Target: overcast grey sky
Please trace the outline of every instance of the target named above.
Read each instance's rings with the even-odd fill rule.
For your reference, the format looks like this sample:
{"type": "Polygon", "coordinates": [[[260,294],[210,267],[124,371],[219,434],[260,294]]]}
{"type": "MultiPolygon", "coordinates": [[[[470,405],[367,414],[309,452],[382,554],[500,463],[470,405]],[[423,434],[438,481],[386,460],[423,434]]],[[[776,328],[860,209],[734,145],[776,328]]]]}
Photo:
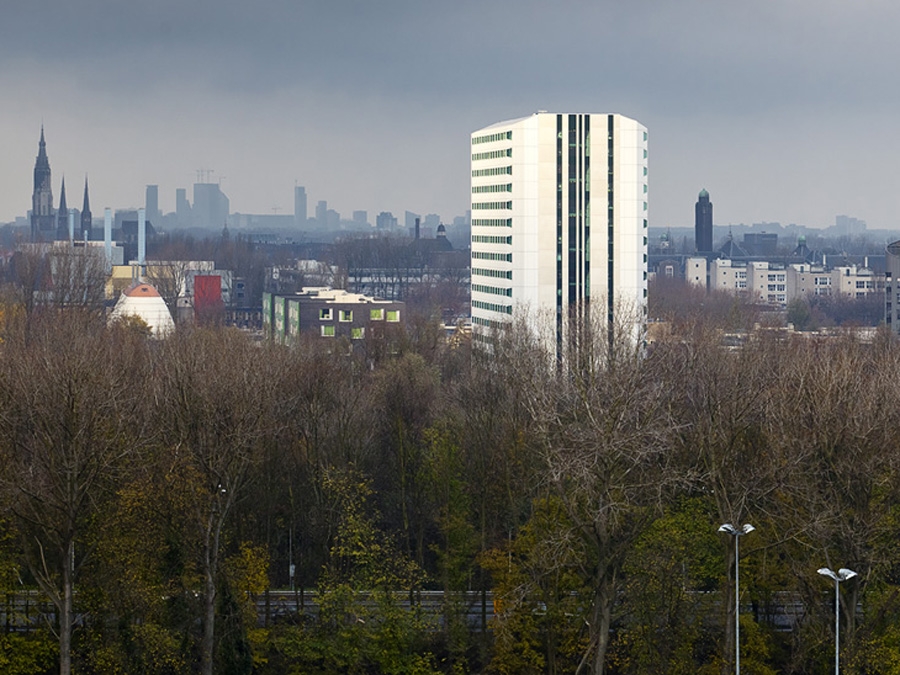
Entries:
{"type": "Polygon", "coordinates": [[[161,209],[174,210],[174,189],[195,183],[197,169],[213,169],[236,212],[250,213],[292,212],[294,183],[306,186],[311,208],[322,198],[348,218],[352,209],[380,210],[436,212],[446,221],[468,208],[468,134],[479,127],[539,110],[623,113],[644,123],[650,131],[650,226],[692,226],[694,200],[703,186],[711,192],[717,224],[766,221],[828,227],[839,213],[863,218],[871,228],[899,227],[900,99],[900,4],[895,0],[441,0],[27,0],[6,0],[0,10],[0,125],[0,222],[24,214],[30,206],[31,176],[42,120],[45,126],[56,200],[63,172],[78,206],[83,175],[89,173],[93,211],[142,205],[145,183],[159,183],[161,209]]]}

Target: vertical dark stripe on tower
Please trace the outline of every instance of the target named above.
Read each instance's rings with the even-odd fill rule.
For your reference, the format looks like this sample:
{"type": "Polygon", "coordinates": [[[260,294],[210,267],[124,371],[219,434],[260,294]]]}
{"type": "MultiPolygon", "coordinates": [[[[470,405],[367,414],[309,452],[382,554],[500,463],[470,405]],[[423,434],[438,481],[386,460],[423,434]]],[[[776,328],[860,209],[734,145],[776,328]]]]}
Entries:
{"type": "Polygon", "coordinates": [[[570,318],[577,301],[578,242],[577,221],[577,115],[568,115],[568,165],[567,175],[568,179],[567,202],[568,226],[568,240],[567,244],[568,252],[568,311],[570,318]]]}
{"type": "Polygon", "coordinates": [[[562,226],[563,150],[563,117],[560,113],[556,118],[557,138],[556,177],[557,181],[556,202],[556,324],[557,358],[562,359],[563,301],[563,233],[562,226]]]}
{"type": "Polygon", "coordinates": [[[584,116],[584,157],[583,178],[584,190],[583,195],[584,205],[583,209],[584,227],[584,248],[585,252],[584,263],[584,284],[585,314],[589,319],[590,283],[590,254],[591,250],[590,241],[590,114],[584,116]]]}

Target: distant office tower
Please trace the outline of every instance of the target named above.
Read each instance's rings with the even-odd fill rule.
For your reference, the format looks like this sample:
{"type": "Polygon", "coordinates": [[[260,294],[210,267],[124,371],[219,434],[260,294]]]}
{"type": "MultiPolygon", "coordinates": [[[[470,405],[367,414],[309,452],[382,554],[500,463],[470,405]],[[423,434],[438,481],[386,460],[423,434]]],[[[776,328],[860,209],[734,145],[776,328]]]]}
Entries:
{"type": "Polygon", "coordinates": [[[376,218],[376,228],[382,230],[391,230],[397,228],[397,218],[395,218],[391,212],[380,212],[376,218]]]}
{"type": "Polygon", "coordinates": [[[161,223],[161,211],[159,210],[158,193],[158,185],[147,185],[145,193],[145,211],[147,219],[158,227],[161,223]]]}
{"type": "Polygon", "coordinates": [[[327,227],[327,211],[328,213],[327,201],[322,200],[322,201],[317,202],[316,211],[316,219],[318,227],[323,228],[327,227]]]}
{"type": "Polygon", "coordinates": [[[305,187],[301,186],[295,186],[294,195],[294,223],[296,227],[306,227],[307,223],[308,212],[307,197],[305,187]]]}
{"type": "Polygon", "coordinates": [[[57,223],[54,217],[52,201],[51,171],[47,154],[43,127],[42,125],[39,143],[39,152],[35,161],[34,173],[31,220],[31,240],[35,242],[45,240],[53,240],[57,227],[57,223]]]}
{"type": "Polygon", "coordinates": [[[362,226],[368,226],[367,211],[363,210],[355,210],[352,215],[352,219],[355,225],[362,226]]]}
{"type": "Polygon", "coordinates": [[[420,221],[419,238],[431,239],[435,237],[436,230],[441,225],[440,216],[432,213],[424,216],[420,221]]]}
{"type": "Polygon", "coordinates": [[[326,225],[327,229],[333,231],[339,229],[341,221],[340,213],[333,209],[328,209],[326,212],[326,225]]]}
{"type": "Polygon", "coordinates": [[[219,230],[227,223],[230,211],[230,204],[228,198],[222,193],[218,184],[214,183],[196,183],[193,187],[193,195],[194,199],[191,211],[192,217],[192,224],[196,227],[219,230]]]}
{"type": "Polygon", "coordinates": [[[92,225],[92,214],[90,208],[89,200],[88,181],[87,176],[85,176],[85,182],[83,200],[83,205],[81,213],[81,229],[78,235],[86,240],[90,238],[90,236],[92,225]]]}
{"type": "Polygon", "coordinates": [[[697,252],[704,253],[708,253],[713,251],[713,205],[710,200],[709,195],[706,189],[701,189],[698,199],[695,206],[695,245],[697,252]]]}
{"type": "Polygon", "coordinates": [[[407,210],[405,213],[404,222],[405,220],[405,227],[408,233],[411,235],[415,232],[414,231],[417,219],[420,219],[420,215],[407,210]]]}
{"type": "Polygon", "coordinates": [[[639,337],[647,302],[646,248],[647,220],[647,131],[639,122],[617,114],[556,114],[540,112],[528,117],[494,124],[471,134],[471,306],[476,338],[509,324],[518,314],[539,321],[535,328],[553,330],[558,355],[570,328],[591,314],[612,322],[623,321],[639,337]]]}
{"type": "Polygon", "coordinates": [[[179,227],[188,227],[191,223],[191,206],[186,196],[186,189],[182,188],[178,188],[176,191],[176,218],[179,227]]]}
{"type": "Polygon", "coordinates": [[[838,235],[856,235],[864,233],[866,229],[866,221],[845,215],[839,215],[835,217],[835,226],[838,235]]]}

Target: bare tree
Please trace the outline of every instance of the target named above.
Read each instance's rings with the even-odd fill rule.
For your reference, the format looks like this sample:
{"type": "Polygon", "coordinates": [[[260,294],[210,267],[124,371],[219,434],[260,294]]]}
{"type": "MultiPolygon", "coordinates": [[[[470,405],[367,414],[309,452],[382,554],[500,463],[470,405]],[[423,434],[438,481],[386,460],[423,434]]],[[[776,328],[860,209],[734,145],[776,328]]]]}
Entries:
{"type": "Polygon", "coordinates": [[[171,260],[169,261],[148,261],[147,268],[147,279],[158,291],[175,319],[178,320],[178,299],[185,295],[187,279],[191,265],[190,261],[184,260],[171,260]]]}
{"type": "Polygon", "coordinates": [[[76,307],[96,312],[102,312],[104,305],[107,275],[105,253],[98,247],[63,245],[55,245],[48,252],[49,266],[52,279],[52,298],[56,306],[68,308],[76,307]]]}
{"type": "MultiPolygon", "coordinates": [[[[787,541],[783,551],[794,575],[794,581],[815,626],[804,626],[795,640],[795,660],[801,663],[808,651],[799,636],[808,637],[809,629],[828,634],[834,610],[821,600],[828,588],[810,571],[822,566],[853,568],[859,576],[842,586],[841,614],[845,623],[840,636],[848,659],[857,651],[857,607],[870,585],[876,586],[894,573],[893,560],[900,531],[892,510],[900,496],[898,481],[900,451],[893,431],[899,423],[900,393],[896,380],[900,354],[895,343],[881,349],[849,339],[795,343],[784,348],[791,353],[767,417],[772,428],[773,460],[785,476],[777,500],[773,500],[772,521],[787,541]]],[[[900,610],[900,598],[896,593],[876,611],[867,611],[864,620],[870,638],[886,620],[900,610]]]]}
{"type": "Polygon", "coordinates": [[[123,332],[99,330],[93,318],[71,310],[43,317],[27,341],[16,340],[5,342],[0,379],[0,431],[5,468],[0,473],[0,483],[10,495],[22,537],[21,546],[34,578],[56,607],[59,628],[60,674],[70,674],[75,580],[90,549],[83,538],[91,518],[126,459],[141,445],[140,423],[135,416],[141,396],[140,382],[146,371],[142,343],[123,332]]]}
{"type": "MultiPolygon", "coordinates": [[[[723,345],[721,333],[697,323],[680,339],[660,346],[654,351],[654,357],[664,370],[676,416],[683,421],[674,448],[681,458],[680,464],[691,477],[692,482],[714,501],[718,524],[747,522],[761,517],[766,505],[775,494],[783,475],[771,460],[769,437],[765,422],[774,388],[779,383],[779,369],[785,355],[780,344],[760,334],[738,350],[723,345]]],[[[723,588],[722,620],[725,625],[722,666],[723,673],[727,672],[734,649],[734,594],[725,590],[733,586],[734,550],[732,542],[723,540],[724,570],[727,574],[723,588]]]]}
{"type": "MultiPolygon", "coordinates": [[[[639,346],[632,338],[632,326],[627,322],[610,326],[604,314],[598,321],[591,317],[570,327],[569,341],[562,362],[546,351],[537,351],[534,358],[527,359],[527,403],[533,422],[532,432],[545,467],[547,480],[562,502],[568,521],[585,552],[577,572],[591,593],[586,614],[587,646],[576,671],[604,675],[615,601],[622,582],[622,568],[628,551],[653,518],[662,498],[678,475],[667,469],[669,434],[672,428],[664,388],[650,373],[639,346]]],[[[568,536],[560,532],[559,541],[564,542],[568,536]]]]}
{"type": "Polygon", "coordinates": [[[194,518],[201,544],[203,584],[203,631],[201,643],[201,674],[210,675],[214,672],[217,584],[219,579],[223,530],[251,475],[250,469],[259,461],[268,440],[276,434],[276,422],[269,413],[278,382],[278,349],[257,347],[235,330],[196,330],[170,339],[158,353],[156,366],[160,373],[161,425],[168,430],[169,442],[177,453],[185,453],[201,481],[198,487],[203,496],[194,518]]]}

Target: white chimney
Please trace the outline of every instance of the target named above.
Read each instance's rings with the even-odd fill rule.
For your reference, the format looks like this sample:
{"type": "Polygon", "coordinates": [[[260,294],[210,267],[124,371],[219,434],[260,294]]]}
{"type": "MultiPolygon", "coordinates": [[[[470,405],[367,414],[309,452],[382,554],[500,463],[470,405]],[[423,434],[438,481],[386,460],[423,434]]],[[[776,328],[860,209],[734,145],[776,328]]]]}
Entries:
{"type": "Polygon", "coordinates": [[[74,227],[75,217],[75,209],[69,209],[68,218],[68,230],[70,244],[74,242],[75,231],[74,227]]]}

